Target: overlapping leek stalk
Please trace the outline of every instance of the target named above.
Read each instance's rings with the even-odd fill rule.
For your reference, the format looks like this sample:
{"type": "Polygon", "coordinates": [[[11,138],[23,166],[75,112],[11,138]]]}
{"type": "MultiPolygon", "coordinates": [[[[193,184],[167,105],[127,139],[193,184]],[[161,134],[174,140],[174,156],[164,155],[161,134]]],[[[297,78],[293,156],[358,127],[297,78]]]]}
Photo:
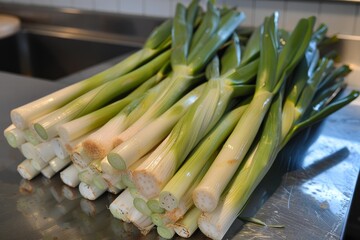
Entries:
{"type": "Polygon", "coordinates": [[[314,18],[304,19],[300,20],[284,47],[279,51],[277,24],[277,13],[271,17],[266,19],[263,26],[261,34],[262,35],[260,49],[260,61],[256,84],[256,89],[253,98],[251,102],[232,133],[224,145],[222,149],[202,181],[194,192],[194,202],[197,207],[206,212],[210,212],[215,209],[221,195],[248,151],[271,104],[272,99],[282,86],[286,79],[302,58],[307,48],[312,35],[312,30],[314,22],[314,18]],[[223,176],[220,180],[213,176],[223,176]],[[302,41],[299,40],[301,35],[302,41]]]}

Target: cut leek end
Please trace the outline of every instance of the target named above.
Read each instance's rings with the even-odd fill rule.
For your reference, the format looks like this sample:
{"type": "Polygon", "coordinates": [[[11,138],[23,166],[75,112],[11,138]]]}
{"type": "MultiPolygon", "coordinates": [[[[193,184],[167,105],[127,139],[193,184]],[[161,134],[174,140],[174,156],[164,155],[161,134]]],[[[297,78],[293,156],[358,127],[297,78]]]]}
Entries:
{"type": "Polygon", "coordinates": [[[83,171],[78,174],[78,176],[80,181],[85,183],[88,184],[93,184],[94,174],[93,174],[86,170],[83,171]]]}
{"type": "Polygon", "coordinates": [[[198,224],[199,228],[203,234],[212,239],[220,240],[222,239],[224,235],[215,225],[211,223],[206,215],[206,213],[204,213],[199,217],[198,224]]]}
{"type": "Polygon", "coordinates": [[[105,180],[101,175],[96,175],[98,176],[93,177],[93,184],[97,187],[102,190],[107,190],[109,186],[108,187],[108,183],[105,180]]]}
{"type": "Polygon", "coordinates": [[[165,222],[163,220],[162,214],[157,213],[153,213],[152,215],[151,213],[151,219],[154,224],[158,227],[165,226],[165,222]]]}
{"type": "Polygon", "coordinates": [[[187,238],[191,237],[193,234],[198,228],[198,220],[201,214],[201,210],[193,206],[190,210],[188,210],[184,217],[176,222],[173,226],[173,227],[175,231],[180,237],[187,238]]]}
{"type": "Polygon", "coordinates": [[[143,196],[147,198],[151,198],[155,197],[159,194],[161,190],[160,183],[156,178],[151,172],[143,171],[145,170],[137,171],[135,170],[133,173],[133,183],[134,181],[136,187],[143,196]]]}
{"type": "Polygon", "coordinates": [[[20,175],[25,179],[30,180],[37,176],[40,172],[40,171],[34,168],[29,159],[27,159],[25,160],[17,166],[17,170],[20,175]]]}
{"type": "Polygon", "coordinates": [[[213,192],[212,189],[210,189],[206,187],[199,187],[195,189],[193,193],[193,200],[196,207],[200,209],[204,212],[212,212],[216,207],[219,199],[218,198],[213,192]]]}
{"type": "Polygon", "coordinates": [[[169,239],[173,238],[175,234],[175,232],[173,228],[164,227],[158,226],[157,228],[157,232],[162,238],[169,239]]]}
{"type": "Polygon", "coordinates": [[[21,113],[21,111],[17,109],[13,109],[10,114],[11,120],[14,125],[18,128],[23,130],[27,128],[27,122],[26,120],[21,113]]]}
{"type": "Polygon", "coordinates": [[[16,137],[15,135],[10,132],[5,132],[4,135],[9,145],[14,148],[16,148],[21,144],[18,144],[16,137]]]}
{"type": "Polygon", "coordinates": [[[160,206],[161,207],[169,211],[170,211],[178,207],[179,203],[178,199],[170,192],[166,191],[162,191],[159,196],[159,200],[160,206]]]}
{"type": "Polygon", "coordinates": [[[133,203],[136,209],[140,212],[146,216],[149,216],[150,217],[152,213],[151,209],[147,206],[147,204],[145,200],[141,198],[135,198],[133,203]]]}
{"type": "Polygon", "coordinates": [[[83,182],[82,181],[79,185],[79,191],[81,195],[85,198],[89,200],[94,200],[98,198],[100,196],[106,191],[98,188],[94,185],[90,185],[83,182]]]}
{"type": "Polygon", "coordinates": [[[121,190],[125,189],[127,186],[123,183],[122,179],[120,179],[114,183],[113,186],[121,190]]]}
{"type": "Polygon", "coordinates": [[[136,187],[132,180],[131,179],[130,175],[128,174],[123,174],[121,177],[122,182],[126,187],[131,188],[136,188],[136,187]]]}
{"type": "Polygon", "coordinates": [[[67,185],[68,186],[72,187],[76,187],[79,185],[80,181],[78,177],[78,174],[79,172],[75,165],[71,164],[73,165],[68,166],[66,169],[61,172],[60,173],[60,177],[63,183],[67,185]]]}
{"type": "Polygon", "coordinates": [[[124,212],[121,207],[119,207],[116,203],[115,205],[115,200],[114,202],[110,204],[109,209],[114,218],[116,218],[128,223],[130,223],[130,221],[127,216],[128,212],[124,212]]]}
{"type": "Polygon", "coordinates": [[[101,142],[92,140],[85,140],[82,144],[85,154],[92,159],[103,159],[107,154],[108,153],[106,148],[103,146],[101,142]]]}
{"type": "Polygon", "coordinates": [[[148,200],[147,204],[149,208],[150,208],[152,212],[156,213],[161,214],[165,212],[165,209],[160,206],[159,200],[155,199],[151,199],[149,200],[148,200]]]}
{"type": "Polygon", "coordinates": [[[115,168],[116,169],[121,170],[125,170],[127,167],[124,160],[123,160],[119,154],[112,152],[110,152],[107,156],[109,162],[111,166],[115,168]]]}
{"type": "Polygon", "coordinates": [[[48,138],[48,134],[46,130],[41,124],[37,123],[35,123],[34,126],[34,128],[37,134],[44,140],[48,140],[49,136],[48,138]]]}
{"type": "Polygon", "coordinates": [[[184,226],[175,224],[174,229],[174,230],[178,236],[182,237],[183,238],[188,238],[193,234],[189,231],[190,230],[185,227],[184,226]]]}

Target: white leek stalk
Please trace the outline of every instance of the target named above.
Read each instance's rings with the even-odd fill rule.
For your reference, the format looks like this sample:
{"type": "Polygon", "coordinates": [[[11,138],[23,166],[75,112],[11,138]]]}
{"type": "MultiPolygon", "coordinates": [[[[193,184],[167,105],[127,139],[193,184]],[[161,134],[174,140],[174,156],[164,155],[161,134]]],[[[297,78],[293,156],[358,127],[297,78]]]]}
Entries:
{"type": "Polygon", "coordinates": [[[53,149],[52,145],[50,141],[46,142],[43,142],[35,146],[35,158],[38,159],[42,160],[42,161],[47,163],[52,159],[55,157],[55,153],[53,149]]]}
{"type": "Polygon", "coordinates": [[[133,207],[134,209],[133,202],[134,198],[132,196],[129,190],[130,189],[126,189],[110,204],[109,209],[114,217],[126,222],[130,222],[129,218],[128,217],[129,212],[133,207]]]}
{"type": "Polygon", "coordinates": [[[133,206],[128,214],[128,218],[130,221],[132,223],[138,228],[143,235],[147,235],[151,230],[154,226],[154,225],[151,220],[151,218],[145,215],[144,215],[140,212],[134,207],[133,206]]]}
{"type": "Polygon", "coordinates": [[[79,187],[80,194],[85,198],[90,200],[94,200],[98,198],[100,196],[106,191],[101,189],[100,189],[96,187],[96,186],[92,184],[90,185],[83,182],[80,182],[79,187]]]}
{"type": "Polygon", "coordinates": [[[59,138],[54,138],[50,141],[51,143],[51,145],[56,156],[57,157],[61,159],[65,159],[65,158],[69,157],[69,153],[66,149],[66,147],[63,141],[59,138]]]}
{"type": "Polygon", "coordinates": [[[25,139],[26,141],[32,143],[34,145],[36,145],[42,142],[42,139],[36,134],[35,130],[28,128],[23,130],[25,139]]]}
{"type": "Polygon", "coordinates": [[[63,159],[56,157],[49,161],[49,163],[50,167],[54,170],[52,171],[58,172],[65,168],[71,161],[69,157],[63,159]]]}
{"type": "Polygon", "coordinates": [[[40,172],[39,170],[35,169],[32,165],[30,160],[28,159],[25,160],[17,166],[17,170],[20,175],[25,179],[30,180],[37,176],[40,172]]]}
{"type": "Polygon", "coordinates": [[[222,195],[218,205],[213,212],[205,212],[200,216],[198,224],[202,232],[207,236],[213,239],[222,239],[223,237],[246,204],[251,194],[270,168],[278,152],[281,140],[281,110],[282,98],[279,93],[272,104],[264,124],[264,127],[260,135],[259,141],[255,143],[250,153],[242,164],[224,193],[222,195]]]}
{"type": "Polygon", "coordinates": [[[166,185],[162,190],[159,196],[161,203],[170,210],[177,207],[181,198],[189,189],[198,175],[202,170],[204,166],[208,162],[212,163],[214,159],[216,150],[221,146],[233,130],[236,124],[248,106],[247,104],[238,107],[225,115],[207,136],[199,144],[189,158],[166,185]]]}
{"type": "Polygon", "coordinates": [[[21,153],[24,155],[25,158],[30,159],[34,159],[36,156],[36,152],[35,147],[32,143],[26,142],[24,143],[20,146],[21,153]]]}
{"type": "Polygon", "coordinates": [[[79,185],[80,181],[80,180],[78,177],[79,171],[77,167],[73,164],[67,167],[67,168],[60,172],[60,177],[63,183],[71,187],[76,187],[79,185]]]}
{"type": "Polygon", "coordinates": [[[94,160],[85,168],[79,172],[79,177],[80,181],[84,182],[90,185],[93,184],[93,178],[96,176],[101,175],[101,168],[100,164],[101,160],[94,160]]]}
{"type": "Polygon", "coordinates": [[[40,171],[47,166],[49,165],[47,164],[49,163],[45,162],[39,158],[34,158],[30,160],[31,164],[36,170],[40,171]]]}
{"type": "Polygon", "coordinates": [[[49,179],[53,177],[57,172],[55,172],[49,165],[45,167],[41,170],[41,174],[47,178],[49,179]]]}
{"type": "Polygon", "coordinates": [[[84,152],[82,146],[81,148],[81,144],[78,144],[71,154],[71,159],[73,163],[77,166],[82,169],[87,167],[92,161],[84,152]]]}

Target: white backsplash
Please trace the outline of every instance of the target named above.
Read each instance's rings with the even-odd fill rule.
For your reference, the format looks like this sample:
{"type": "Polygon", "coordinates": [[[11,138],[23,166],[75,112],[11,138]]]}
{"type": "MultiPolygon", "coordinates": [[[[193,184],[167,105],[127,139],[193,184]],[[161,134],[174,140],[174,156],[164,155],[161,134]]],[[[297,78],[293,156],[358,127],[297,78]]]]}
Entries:
{"type": "MultiPolygon", "coordinates": [[[[317,19],[317,23],[326,22],[329,27],[329,33],[336,33],[354,35],[360,35],[360,3],[345,3],[331,2],[309,1],[263,0],[218,0],[216,4],[221,5],[236,6],[246,14],[247,18],[243,25],[246,26],[256,26],[260,24],[265,16],[269,15],[275,10],[279,11],[280,15],[279,23],[281,28],[292,29],[300,17],[316,15],[317,19]]],[[[176,3],[181,2],[187,4],[192,0],[0,0],[0,2],[7,2],[48,6],[62,7],[66,7],[107,12],[134,14],[152,16],[169,17],[174,14],[176,3]]],[[[206,1],[202,0],[201,3],[205,7],[206,1]]]]}

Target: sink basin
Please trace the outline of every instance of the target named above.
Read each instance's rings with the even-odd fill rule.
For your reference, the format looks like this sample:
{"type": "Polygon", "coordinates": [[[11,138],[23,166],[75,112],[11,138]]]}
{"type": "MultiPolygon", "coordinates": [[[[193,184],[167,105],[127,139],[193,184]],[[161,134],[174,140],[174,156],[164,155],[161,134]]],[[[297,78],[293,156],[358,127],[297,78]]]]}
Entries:
{"type": "Polygon", "coordinates": [[[121,55],[134,51],[140,47],[140,45],[126,43],[119,41],[101,41],[101,38],[94,39],[75,34],[65,34],[60,32],[42,31],[38,31],[26,29],[22,29],[16,34],[6,38],[0,39],[0,71],[15,73],[49,80],[56,80],[87,68],[94,65],[121,55]]]}

